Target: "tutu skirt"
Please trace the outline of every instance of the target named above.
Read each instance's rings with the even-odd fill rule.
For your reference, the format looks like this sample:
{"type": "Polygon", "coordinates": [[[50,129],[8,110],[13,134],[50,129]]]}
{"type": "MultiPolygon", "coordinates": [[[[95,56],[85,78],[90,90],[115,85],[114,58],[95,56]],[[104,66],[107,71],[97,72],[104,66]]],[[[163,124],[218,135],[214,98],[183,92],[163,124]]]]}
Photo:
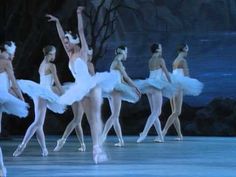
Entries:
{"type": "Polygon", "coordinates": [[[113,70],[109,72],[103,72],[99,73],[99,72],[94,76],[98,86],[102,89],[102,92],[106,92],[107,93],[112,91],[116,86],[119,82],[120,78],[120,76],[118,72],[113,70]]]}
{"type": "Polygon", "coordinates": [[[120,92],[121,94],[122,100],[125,101],[132,103],[136,103],[139,99],[139,97],[135,90],[135,89],[124,83],[119,83],[119,85],[118,83],[114,89],[114,91],[120,92]]]}
{"type": "Polygon", "coordinates": [[[172,98],[175,94],[177,89],[177,85],[175,83],[171,82],[171,83],[168,81],[161,68],[151,71],[150,72],[149,78],[148,78],[144,80],[136,80],[135,82],[137,86],[141,91],[144,94],[146,94],[150,92],[151,90],[150,88],[159,90],[161,91],[163,96],[168,98],[172,98]]]}
{"type": "Polygon", "coordinates": [[[19,99],[7,92],[2,90],[0,90],[0,112],[4,112],[8,114],[11,114],[17,116],[21,118],[26,117],[28,114],[28,109],[29,105],[21,100],[19,99]]]}
{"type": "Polygon", "coordinates": [[[65,110],[65,105],[58,103],[59,96],[52,91],[51,88],[52,87],[45,87],[35,82],[28,80],[18,80],[18,84],[23,93],[27,94],[29,96],[33,99],[41,98],[47,101],[47,108],[56,113],[63,113],[65,110]]]}
{"type": "Polygon", "coordinates": [[[204,86],[199,80],[195,79],[185,76],[179,71],[177,70],[178,71],[173,71],[173,74],[171,75],[173,82],[177,84],[179,89],[183,90],[183,94],[186,95],[193,96],[197,96],[201,93],[204,86]]]}
{"type": "Polygon", "coordinates": [[[153,88],[161,91],[163,96],[168,98],[172,98],[175,95],[177,86],[176,85],[165,80],[150,78],[143,80],[136,80],[135,83],[139,89],[140,89],[141,93],[146,94],[150,92],[150,88],[153,88]]]}
{"type": "Polygon", "coordinates": [[[65,94],[62,95],[59,100],[61,104],[62,103],[68,105],[72,105],[73,103],[77,101],[81,101],[90,91],[92,89],[97,86],[101,88],[103,92],[108,92],[112,91],[115,87],[119,80],[119,76],[118,73],[114,72],[98,72],[93,76],[81,77],[76,80],[76,82],[69,82],[64,84],[63,87],[66,91],[65,90],[65,94]]]}

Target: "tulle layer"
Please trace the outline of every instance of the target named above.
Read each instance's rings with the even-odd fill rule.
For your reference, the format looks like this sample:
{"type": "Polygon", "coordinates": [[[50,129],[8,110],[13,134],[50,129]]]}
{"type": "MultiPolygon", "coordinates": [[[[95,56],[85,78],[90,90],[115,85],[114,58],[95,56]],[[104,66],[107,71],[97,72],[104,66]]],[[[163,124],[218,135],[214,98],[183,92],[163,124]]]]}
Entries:
{"type": "Polygon", "coordinates": [[[112,91],[120,81],[120,74],[116,71],[112,70],[114,71],[106,72],[96,73],[95,77],[94,75],[96,81],[99,87],[100,86],[102,90],[102,92],[107,92],[107,93],[112,91]]]}
{"type": "Polygon", "coordinates": [[[202,92],[204,85],[199,80],[184,76],[180,74],[176,73],[171,75],[173,82],[177,84],[179,89],[181,89],[183,90],[183,94],[185,95],[196,96],[200,95],[201,91],[202,92]]]}
{"type": "Polygon", "coordinates": [[[9,93],[5,91],[5,92],[2,90],[0,90],[0,112],[5,112],[5,113],[14,115],[19,117],[22,118],[26,117],[28,114],[28,109],[29,105],[21,100],[17,98],[9,93]]]}
{"type": "Polygon", "coordinates": [[[161,91],[163,96],[168,98],[172,98],[175,95],[177,87],[176,84],[170,83],[167,80],[161,79],[147,78],[149,79],[141,80],[136,80],[135,82],[136,86],[140,89],[141,93],[146,94],[150,92],[152,90],[149,88],[154,88],[159,90],[161,91]]]}
{"type": "Polygon", "coordinates": [[[28,80],[19,80],[17,81],[19,85],[19,86],[23,93],[27,94],[29,96],[33,99],[41,98],[46,100],[47,102],[47,107],[52,111],[56,113],[62,113],[65,111],[66,107],[65,105],[61,104],[58,102],[59,96],[53,92],[50,88],[45,87],[35,82],[28,80]]]}
{"type": "Polygon", "coordinates": [[[117,72],[113,71],[109,72],[99,72],[92,76],[87,77],[86,79],[82,77],[80,80],[80,78],[75,81],[77,82],[72,82],[64,83],[63,87],[66,91],[65,92],[60,98],[60,103],[64,103],[65,104],[70,105],[77,101],[81,101],[90,91],[92,89],[96,86],[102,87],[101,88],[103,92],[111,92],[115,87],[119,81],[119,75],[117,72]]]}
{"type": "MultiPolygon", "coordinates": [[[[122,83],[118,83],[115,87],[113,91],[116,91],[120,93],[121,94],[121,98],[124,102],[125,101],[132,103],[136,103],[139,99],[139,97],[136,92],[135,89],[126,84],[122,83]]],[[[103,97],[108,98],[110,98],[112,93],[113,92],[103,92],[103,97]]]]}
{"type": "Polygon", "coordinates": [[[59,98],[59,103],[67,105],[72,105],[74,102],[81,101],[90,91],[92,89],[96,86],[96,80],[92,77],[91,76],[86,78],[77,79],[76,82],[72,83],[68,83],[62,87],[65,89],[65,93],[61,96],[59,98]]]}

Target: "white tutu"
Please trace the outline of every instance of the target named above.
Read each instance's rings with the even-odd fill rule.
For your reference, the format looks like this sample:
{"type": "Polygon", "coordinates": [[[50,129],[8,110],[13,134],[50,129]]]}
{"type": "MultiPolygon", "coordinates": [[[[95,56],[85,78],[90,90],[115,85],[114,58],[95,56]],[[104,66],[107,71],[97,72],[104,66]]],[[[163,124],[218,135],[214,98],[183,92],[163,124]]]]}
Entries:
{"type": "Polygon", "coordinates": [[[104,92],[108,93],[112,91],[119,82],[120,80],[120,75],[118,71],[111,70],[110,72],[103,72],[99,73],[101,72],[96,73],[95,77],[94,75],[97,85],[101,87],[102,91],[103,92],[104,92]]]}
{"type": "Polygon", "coordinates": [[[58,102],[59,96],[53,92],[51,88],[52,86],[53,81],[52,80],[52,75],[50,74],[48,75],[42,75],[40,78],[40,84],[34,82],[29,80],[19,80],[17,81],[23,93],[25,93],[31,97],[32,99],[41,98],[46,100],[47,102],[47,108],[56,113],[62,113],[64,112],[66,107],[62,104],[59,104],[58,102]]]}
{"type": "Polygon", "coordinates": [[[178,84],[179,89],[181,89],[183,90],[183,94],[186,95],[198,96],[201,93],[204,86],[203,83],[202,83],[196,79],[195,79],[185,76],[184,75],[183,69],[174,69],[173,72],[172,76],[171,76],[174,83],[178,84]]]}
{"type": "Polygon", "coordinates": [[[26,117],[28,114],[28,104],[24,102],[12,95],[6,92],[5,93],[0,89],[1,96],[0,97],[0,112],[4,112],[8,114],[11,114],[17,116],[21,118],[26,117]]]}
{"type": "Polygon", "coordinates": [[[67,84],[65,93],[59,98],[59,103],[67,105],[71,105],[75,102],[77,101],[81,101],[90,91],[90,90],[96,86],[96,80],[89,74],[87,65],[82,59],[78,58],[73,61],[74,62],[72,66],[71,61],[69,64],[69,68],[71,72],[75,79],[75,82],[70,84],[67,84]]]}
{"type": "Polygon", "coordinates": [[[111,96],[112,91],[116,91],[121,93],[121,97],[123,101],[128,101],[126,102],[134,103],[138,101],[139,99],[139,97],[136,92],[134,88],[131,87],[125,83],[123,83],[121,79],[121,75],[119,71],[111,70],[111,72],[115,72],[116,74],[116,78],[118,75],[118,80],[116,81],[118,81],[115,86],[112,90],[107,92],[105,91],[104,90],[102,94],[104,98],[110,98],[111,96]]]}
{"type": "Polygon", "coordinates": [[[0,89],[0,112],[5,112],[5,113],[14,115],[20,117],[20,118],[25,117],[28,115],[28,104],[17,98],[8,92],[9,88],[9,82],[7,74],[4,72],[2,73],[0,73],[0,84],[1,82],[0,89]]]}
{"type": "Polygon", "coordinates": [[[64,84],[63,88],[66,90],[64,94],[59,98],[59,102],[67,105],[71,105],[75,102],[77,101],[81,101],[90,91],[92,89],[97,86],[101,87],[102,91],[108,92],[114,89],[115,86],[119,79],[119,75],[115,72],[106,72],[96,73],[93,77],[89,74],[87,65],[82,59],[78,58],[73,61],[73,65],[70,61],[69,66],[69,68],[72,74],[76,81],[72,83],[68,83],[64,84]]]}
{"type": "Polygon", "coordinates": [[[149,78],[148,78],[144,80],[136,80],[135,83],[136,85],[140,90],[143,94],[146,94],[150,92],[150,88],[154,88],[159,90],[161,91],[163,96],[168,98],[172,98],[175,95],[177,87],[176,84],[172,83],[169,83],[162,70],[163,69],[156,69],[158,70],[150,71],[150,73],[149,78]]]}

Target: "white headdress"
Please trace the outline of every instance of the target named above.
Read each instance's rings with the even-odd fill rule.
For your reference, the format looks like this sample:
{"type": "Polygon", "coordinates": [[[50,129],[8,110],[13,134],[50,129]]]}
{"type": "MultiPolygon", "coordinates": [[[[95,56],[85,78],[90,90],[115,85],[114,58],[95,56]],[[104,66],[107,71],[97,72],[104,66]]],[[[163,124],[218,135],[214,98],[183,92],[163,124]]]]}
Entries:
{"type": "Polygon", "coordinates": [[[93,55],[93,49],[88,49],[88,55],[93,55]]]}
{"type": "Polygon", "coordinates": [[[116,55],[121,54],[125,51],[124,50],[120,48],[117,48],[115,51],[115,53],[116,55]]]}
{"type": "Polygon", "coordinates": [[[69,32],[66,32],[65,37],[67,37],[70,43],[75,44],[79,44],[80,42],[80,40],[77,34],[75,39],[69,32]]]}
{"type": "Polygon", "coordinates": [[[187,44],[186,45],[184,48],[184,51],[187,52],[189,51],[189,48],[187,44]]]}
{"type": "Polygon", "coordinates": [[[14,55],[16,48],[16,46],[14,42],[10,41],[11,44],[9,45],[5,44],[4,47],[6,49],[7,53],[12,54],[10,55],[14,55]]]}

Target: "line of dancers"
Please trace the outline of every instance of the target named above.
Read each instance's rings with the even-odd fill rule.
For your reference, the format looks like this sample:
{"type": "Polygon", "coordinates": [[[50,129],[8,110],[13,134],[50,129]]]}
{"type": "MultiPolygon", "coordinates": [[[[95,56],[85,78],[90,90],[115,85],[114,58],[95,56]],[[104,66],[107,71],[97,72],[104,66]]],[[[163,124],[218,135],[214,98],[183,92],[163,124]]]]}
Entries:
{"type": "MultiPolygon", "coordinates": [[[[32,137],[35,134],[42,151],[42,156],[47,156],[48,152],[45,140],[45,135],[43,129],[47,109],[60,114],[64,113],[67,106],[71,106],[74,116],[70,123],[68,124],[62,137],[58,140],[54,151],[60,151],[69,136],[74,129],[80,142],[79,151],[86,151],[81,123],[84,112],[85,113],[90,127],[93,146],[93,159],[96,164],[109,160],[103,146],[109,131],[113,126],[119,141],[114,146],[122,147],[124,144],[119,118],[122,101],[126,101],[132,103],[136,103],[140,98],[142,94],[146,94],[149,101],[151,111],[144,128],[137,140],[140,144],[146,137],[153,124],[158,134],[154,141],[162,143],[171,125],[173,124],[178,134],[178,141],[183,139],[181,131],[179,116],[181,112],[182,103],[184,95],[191,95],[196,96],[200,94],[203,88],[203,84],[197,80],[190,77],[186,58],[189,50],[188,45],[184,44],[177,47],[178,56],[173,63],[173,73],[168,72],[162,53],[162,48],[161,44],[155,43],[150,48],[152,56],[149,62],[149,67],[150,73],[148,78],[144,80],[132,80],[127,74],[123,63],[127,58],[128,50],[126,46],[119,46],[115,51],[115,57],[110,67],[110,72],[96,72],[91,61],[93,57],[93,50],[89,48],[85,37],[82,16],[83,7],[77,7],[78,30],[78,34],[74,34],[64,31],[60,23],[59,19],[51,15],[46,15],[48,21],[56,23],[57,32],[69,59],[68,62],[69,69],[74,78],[74,82],[70,82],[62,84],[58,79],[56,66],[52,63],[55,59],[56,53],[56,47],[49,45],[43,48],[44,58],[39,67],[40,83],[29,80],[16,80],[14,74],[12,63],[16,48],[14,42],[6,42],[1,46],[0,61],[0,122],[2,117],[2,112],[15,115],[22,118],[27,116],[29,106],[24,100],[22,92],[28,95],[33,100],[35,117],[33,123],[29,126],[23,139],[13,154],[13,156],[17,156],[21,155],[32,137]],[[163,96],[170,99],[172,113],[169,117],[163,130],[162,130],[159,118],[161,112],[163,96]],[[101,108],[104,97],[108,99],[111,111],[111,115],[103,126],[101,115],[101,108]]],[[[3,164],[1,148],[0,151],[0,166],[4,175],[6,176],[6,169],[3,164]]]]}

